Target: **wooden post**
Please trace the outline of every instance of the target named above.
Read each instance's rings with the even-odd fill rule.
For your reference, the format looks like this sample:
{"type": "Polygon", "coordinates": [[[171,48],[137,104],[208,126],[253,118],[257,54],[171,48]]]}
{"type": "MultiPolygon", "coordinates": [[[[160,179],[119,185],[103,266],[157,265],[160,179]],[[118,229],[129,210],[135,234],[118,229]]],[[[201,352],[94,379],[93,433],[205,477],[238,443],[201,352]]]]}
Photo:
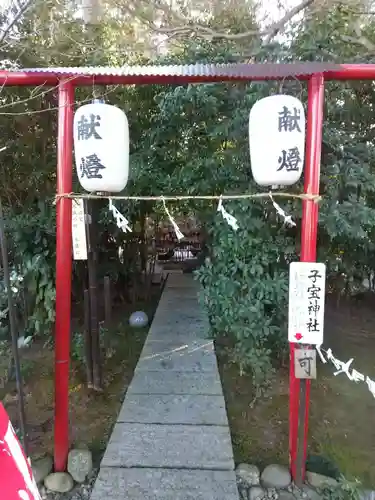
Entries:
{"type": "Polygon", "coordinates": [[[97,286],[97,253],[95,250],[94,236],[91,223],[92,219],[90,200],[85,200],[85,208],[86,230],[88,253],[87,266],[88,264],[88,279],[90,303],[90,319],[91,341],[93,372],[93,388],[98,391],[102,391],[102,375],[100,349],[100,337],[98,311],[97,286]]]}
{"type": "Polygon", "coordinates": [[[107,329],[111,324],[111,294],[110,283],[110,279],[107,275],[104,278],[104,295],[105,317],[105,322],[107,329]]]}
{"type": "Polygon", "coordinates": [[[26,429],[25,403],[23,381],[18,346],[18,335],[14,310],[14,306],[11,287],[8,257],[7,243],[6,238],[1,199],[0,200],[0,235],[1,257],[3,267],[4,283],[7,293],[9,321],[12,345],[12,357],[14,361],[18,397],[19,421],[24,449],[25,454],[28,458],[28,441],[26,429]]]}
{"type": "Polygon", "coordinates": [[[87,386],[90,390],[94,387],[93,380],[93,371],[92,348],[91,336],[90,319],[90,301],[89,292],[86,288],[84,291],[84,342],[85,350],[86,372],[87,386]]]}

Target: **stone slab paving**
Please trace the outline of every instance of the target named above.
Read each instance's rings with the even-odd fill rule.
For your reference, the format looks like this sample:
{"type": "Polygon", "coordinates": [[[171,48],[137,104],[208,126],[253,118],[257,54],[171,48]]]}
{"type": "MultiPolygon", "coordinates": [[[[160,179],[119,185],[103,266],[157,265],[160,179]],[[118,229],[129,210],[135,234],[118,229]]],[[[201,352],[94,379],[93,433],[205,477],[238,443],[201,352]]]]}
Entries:
{"type": "Polygon", "coordinates": [[[203,339],[208,338],[208,325],[199,323],[194,323],[190,322],[182,328],[176,328],[176,325],[167,324],[166,326],[157,325],[153,331],[152,341],[169,341],[172,336],[174,340],[187,340],[203,339]]]}
{"type": "Polygon", "coordinates": [[[147,500],[239,500],[236,483],[233,471],[210,471],[167,469],[124,469],[118,468],[114,469],[102,468],[97,479],[96,487],[90,500],[116,500],[120,499],[147,500]]]}
{"type": "Polygon", "coordinates": [[[212,340],[198,340],[192,341],[186,340],[162,342],[163,341],[153,341],[151,337],[146,343],[140,357],[136,370],[153,370],[151,371],[163,370],[168,371],[171,377],[171,372],[176,371],[202,372],[203,371],[211,372],[217,370],[217,363],[212,340]]]}
{"type": "Polygon", "coordinates": [[[135,424],[117,423],[114,428],[101,465],[108,467],[130,467],[171,468],[221,470],[233,470],[234,466],[231,442],[228,427],[220,426],[174,425],[146,424],[135,424]]]}
{"type": "Polygon", "coordinates": [[[176,304],[174,305],[180,304],[181,300],[185,300],[189,302],[191,300],[195,300],[197,305],[197,310],[199,309],[198,294],[200,290],[185,288],[171,288],[166,291],[166,295],[162,299],[162,304],[176,304]]]}
{"type": "Polygon", "coordinates": [[[127,404],[122,407],[117,421],[123,423],[148,423],[202,425],[227,425],[227,419],[224,399],[222,395],[193,395],[189,394],[183,395],[169,394],[165,395],[155,394],[131,394],[127,399],[127,404]]]}
{"type": "Polygon", "coordinates": [[[142,394],[169,395],[175,394],[180,395],[222,395],[222,389],[220,380],[215,372],[181,372],[175,371],[172,376],[164,371],[141,371],[136,372],[127,393],[127,397],[137,394],[142,395],[142,394]]]}
{"type": "Polygon", "coordinates": [[[183,316],[190,316],[194,322],[203,322],[208,324],[208,319],[201,311],[196,299],[195,297],[189,298],[182,297],[178,299],[178,303],[176,303],[176,299],[160,303],[154,318],[154,323],[158,325],[161,319],[163,322],[180,321],[183,316]]]}
{"type": "Polygon", "coordinates": [[[174,309],[183,310],[189,310],[193,309],[201,316],[205,316],[199,307],[198,300],[198,292],[194,292],[193,294],[180,293],[182,292],[178,289],[174,289],[170,290],[166,290],[160,301],[159,301],[157,313],[158,314],[162,311],[164,312],[166,308],[168,308],[172,305],[174,309]],[[183,302],[175,299],[183,299],[183,302]]]}
{"type": "MultiPolygon", "coordinates": [[[[154,336],[154,331],[167,328],[167,329],[174,328],[175,332],[181,331],[180,333],[185,331],[188,326],[191,334],[195,328],[208,330],[208,323],[202,318],[195,318],[196,314],[193,310],[190,314],[186,314],[178,313],[178,317],[172,316],[166,318],[164,314],[164,320],[162,325],[161,321],[156,321],[153,331],[152,339],[154,336]]],[[[171,335],[172,339],[174,337],[171,335]]],[[[203,331],[200,333],[204,333],[203,331]]],[[[158,318],[155,319],[158,320],[158,318]]]]}
{"type": "Polygon", "coordinates": [[[168,278],[144,347],[101,464],[101,469],[90,500],[123,500],[238,500],[231,441],[222,389],[212,340],[208,340],[209,328],[208,320],[198,303],[199,286],[190,275],[172,274],[168,278]]]}

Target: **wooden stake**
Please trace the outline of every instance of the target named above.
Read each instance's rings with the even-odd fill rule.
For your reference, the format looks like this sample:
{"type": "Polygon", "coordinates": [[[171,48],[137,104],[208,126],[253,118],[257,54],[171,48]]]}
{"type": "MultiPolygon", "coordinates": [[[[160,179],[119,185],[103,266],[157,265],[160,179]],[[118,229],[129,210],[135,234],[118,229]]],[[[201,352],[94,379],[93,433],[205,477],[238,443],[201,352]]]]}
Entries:
{"type": "Polygon", "coordinates": [[[93,372],[92,349],[91,335],[90,320],[90,301],[89,292],[86,288],[84,291],[84,334],[85,358],[86,370],[87,388],[92,389],[94,385],[93,382],[93,372]]]}
{"type": "Polygon", "coordinates": [[[95,250],[95,245],[93,241],[92,220],[91,207],[88,200],[85,200],[85,208],[87,229],[86,233],[88,242],[88,257],[87,261],[88,271],[88,277],[90,304],[90,319],[91,341],[93,372],[93,388],[98,391],[102,391],[102,373],[101,366],[100,343],[100,337],[98,311],[98,299],[97,295],[98,291],[97,286],[97,254],[95,250]]]}
{"type": "Polygon", "coordinates": [[[104,278],[104,295],[105,317],[105,323],[107,328],[110,327],[111,323],[111,294],[110,283],[110,279],[107,275],[104,278]]]}
{"type": "Polygon", "coordinates": [[[7,292],[8,305],[10,330],[12,343],[12,353],[15,367],[16,383],[18,395],[19,419],[24,451],[28,458],[28,442],[26,428],[25,403],[24,397],[23,380],[21,369],[18,347],[18,334],[16,326],[16,321],[14,313],[14,307],[11,287],[6,236],[1,199],[0,200],[0,241],[2,261],[3,268],[4,282],[7,292]]]}

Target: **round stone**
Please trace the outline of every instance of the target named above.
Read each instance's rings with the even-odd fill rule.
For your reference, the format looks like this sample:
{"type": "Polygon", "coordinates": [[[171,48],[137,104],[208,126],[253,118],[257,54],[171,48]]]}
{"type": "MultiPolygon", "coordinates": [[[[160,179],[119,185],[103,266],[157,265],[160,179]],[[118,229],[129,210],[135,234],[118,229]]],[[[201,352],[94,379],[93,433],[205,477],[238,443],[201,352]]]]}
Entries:
{"type": "Polygon", "coordinates": [[[243,463],[238,465],[236,469],[236,473],[237,481],[248,487],[253,486],[259,485],[260,481],[260,472],[259,468],[255,465],[243,463]]]}
{"type": "Polygon", "coordinates": [[[91,451],[87,449],[73,449],[69,452],[68,459],[68,472],[77,483],[83,483],[86,479],[91,473],[93,468],[92,455],[91,451]]]}
{"type": "Polygon", "coordinates": [[[148,325],[148,317],[146,313],[142,311],[134,311],[136,312],[132,313],[129,319],[129,323],[131,327],[138,328],[142,328],[148,325]]]}
{"type": "Polygon", "coordinates": [[[32,470],[35,481],[38,484],[42,482],[52,471],[53,467],[53,461],[51,457],[50,456],[46,456],[46,457],[33,461],[32,462],[32,470]]]}
{"type": "Polygon", "coordinates": [[[294,500],[298,499],[298,497],[286,490],[281,490],[278,495],[278,500],[294,500]]]}
{"type": "Polygon", "coordinates": [[[325,486],[337,486],[337,481],[331,477],[326,476],[316,473],[308,471],[306,473],[306,479],[309,484],[313,487],[317,489],[323,488],[325,486]]]}
{"type": "Polygon", "coordinates": [[[266,495],[265,491],[262,487],[258,486],[254,486],[249,490],[248,499],[249,500],[262,500],[264,499],[266,495]]]}
{"type": "Polygon", "coordinates": [[[261,483],[264,487],[269,488],[274,488],[278,489],[287,488],[291,483],[291,476],[290,472],[288,468],[281,465],[273,464],[266,467],[263,472],[261,476],[261,483]]]}
{"type": "Polygon", "coordinates": [[[73,489],[74,483],[73,479],[70,474],[66,473],[59,472],[55,473],[52,473],[47,476],[44,481],[44,484],[47,489],[53,492],[62,493],[67,493],[73,489]]]}

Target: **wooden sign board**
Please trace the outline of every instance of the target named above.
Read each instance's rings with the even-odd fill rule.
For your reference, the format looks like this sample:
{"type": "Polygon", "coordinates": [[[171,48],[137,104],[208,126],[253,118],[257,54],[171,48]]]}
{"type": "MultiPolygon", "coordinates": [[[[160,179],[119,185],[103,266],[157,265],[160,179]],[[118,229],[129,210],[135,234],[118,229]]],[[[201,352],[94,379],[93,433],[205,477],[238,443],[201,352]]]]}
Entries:
{"type": "Polygon", "coordinates": [[[295,377],[298,379],[316,379],[317,375],[316,362],[316,350],[312,349],[296,348],[294,352],[294,363],[295,377]]]}
{"type": "Polygon", "coordinates": [[[87,260],[87,251],[86,228],[85,222],[84,199],[72,199],[72,232],[73,254],[73,260],[87,260]]]}
{"type": "Polygon", "coordinates": [[[326,268],[324,264],[320,263],[294,262],[290,264],[289,291],[289,308],[288,331],[288,340],[292,343],[319,345],[323,345],[324,317],[325,294],[326,268]]]}

